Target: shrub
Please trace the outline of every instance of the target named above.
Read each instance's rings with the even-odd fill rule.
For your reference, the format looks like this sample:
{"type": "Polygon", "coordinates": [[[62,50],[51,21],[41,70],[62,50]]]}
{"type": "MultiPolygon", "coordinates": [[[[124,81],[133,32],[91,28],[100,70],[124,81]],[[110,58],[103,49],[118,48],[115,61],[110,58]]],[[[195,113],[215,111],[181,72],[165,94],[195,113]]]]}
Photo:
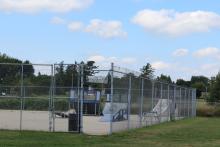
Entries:
{"type": "MultiPolygon", "coordinates": [[[[49,107],[49,100],[45,98],[27,98],[29,99],[24,99],[24,110],[39,111],[48,111],[49,107]]],[[[3,99],[0,99],[0,109],[9,110],[20,110],[21,104],[21,99],[17,98],[7,98],[3,99]]],[[[54,104],[55,106],[55,110],[64,111],[68,110],[68,99],[58,99],[60,100],[55,100],[54,104]]]]}
{"type": "Polygon", "coordinates": [[[220,117],[220,110],[219,106],[220,108],[220,103],[207,103],[203,101],[198,101],[197,106],[197,116],[210,117],[220,117]]]}

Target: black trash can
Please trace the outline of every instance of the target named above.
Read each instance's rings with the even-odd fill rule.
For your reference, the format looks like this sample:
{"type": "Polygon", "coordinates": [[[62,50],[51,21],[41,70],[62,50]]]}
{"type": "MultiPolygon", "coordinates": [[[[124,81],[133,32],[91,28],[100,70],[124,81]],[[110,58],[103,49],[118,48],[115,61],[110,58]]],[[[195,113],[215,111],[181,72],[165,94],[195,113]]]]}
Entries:
{"type": "Polygon", "coordinates": [[[69,114],[69,132],[76,132],[80,133],[80,116],[79,118],[78,114],[69,114]]]}

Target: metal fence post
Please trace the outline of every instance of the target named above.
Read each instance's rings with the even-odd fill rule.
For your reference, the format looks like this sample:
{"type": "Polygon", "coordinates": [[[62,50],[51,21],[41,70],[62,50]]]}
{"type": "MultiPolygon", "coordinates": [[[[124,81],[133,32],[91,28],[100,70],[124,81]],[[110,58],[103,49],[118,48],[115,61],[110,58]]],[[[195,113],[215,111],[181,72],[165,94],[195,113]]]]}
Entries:
{"type": "Polygon", "coordinates": [[[53,114],[54,116],[53,111],[53,105],[52,107],[53,101],[53,65],[51,65],[51,73],[50,88],[50,93],[49,108],[49,130],[51,133],[53,126],[53,114]]]}
{"type": "Polygon", "coordinates": [[[23,82],[24,78],[24,68],[22,63],[21,66],[21,81],[20,85],[21,83],[20,87],[21,85],[20,90],[21,94],[19,95],[21,96],[20,99],[20,132],[22,129],[22,119],[23,117],[22,115],[23,111],[22,113],[23,109],[22,111],[23,107],[23,90],[24,82],[23,84],[24,80],[23,82]]]}
{"type": "Polygon", "coordinates": [[[81,69],[81,85],[80,100],[80,133],[84,132],[83,131],[83,102],[84,88],[84,64],[82,64],[80,65],[81,69]]]}
{"type": "Polygon", "coordinates": [[[171,120],[170,115],[170,109],[171,111],[170,106],[170,85],[168,83],[168,90],[167,88],[168,94],[168,110],[169,108],[168,115],[168,121],[170,121],[171,120]]]}
{"type": "Polygon", "coordinates": [[[188,89],[188,94],[187,105],[188,113],[188,117],[189,119],[190,111],[189,107],[190,103],[189,105],[190,99],[190,89],[188,89]]]}
{"type": "Polygon", "coordinates": [[[179,116],[182,117],[182,99],[181,101],[182,97],[182,91],[181,86],[179,92],[180,92],[179,97],[180,95],[179,99],[179,103],[180,109],[179,116]]]}
{"type": "Polygon", "coordinates": [[[25,102],[26,92],[26,88],[27,87],[23,86],[23,103],[22,110],[26,109],[25,108],[25,102]]]}
{"type": "Polygon", "coordinates": [[[154,91],[155,83],[156,82],[152,81],[152,90],[151,103],[151,110],[153,110],[154,106],[153,107],[154,103],[154,91]]]}
{"type": "Polygon", "coordinates": [[[191,91],[191,117],[193,117],[194,110],[193,107],[193,102],[194,104],[193,99],[193,88],[191,91]]]}
{"type": "Polygon", "coordinates": [[[175,114],[176,106],[176,84],[174,87],[174,103],[173,110],[172,111],[174,112],[172,112],[174,116],[174,120],[176,120],[176,112],[175,114]]]}
{"type": "Polygon", "coordinates": [[[162,105],[163,93],[163,83],[159,83],[161,84],[161,90],[160,97],[161,101],[160,106],[160,110],[159,123],[161,123],[161,120],[163,116],[161,114],[162,109],[161,111],[162,107],[161,109],[162,105]]]}
{"type": "Polygon", "coordinates": [[[186,105],[187,99],[187,89],[185,88],[184,101],[184,118],[186,118],[187,108],[187,103],[186,105]]]}
{"type": "Polygon", "coordinates": [[[52,114],[53,118],[53,132],[55,132],[55,101],[56,87],[56,77],[55,68],[55,64],[51,66],[53,66],[53,73],[52,77],[53,75],[52,82],[52,90],[53,88],[52,93],[52,106],[53,116],[52,114]]]}
{"type": "Polygon", "coordinates": [[[81,94],[80,88],[81,84],[80,86],[81,82],[81,66],[79,65],[77,65],[76,69],[77,67],[77,108],[78,114],[77,112],[78,122],[78,130],[76,131],[80,132],[80,128],[81,126],[80,125],[81,118],[80,114],[81,116],[80,111],[80,92],[81,94]]]}
{"type": "Polygon", "coordinates": [[[131,84],[131,78],[132,78],[130,74],[129,77],[129,83],[128,96],[128,130],[130,127],[130,120],[131,106],[131,86],[132,82],[131,84]]]}
{"type": "Polygon", "coordinates": [[[113,92],[114,88],[114,84],[113,86],[114,82],[114,63],[111,63],[111,72],[110,70],[111,74],[111,97],[110,102],[111,100],[111,106],[110,110],[111,112],[110,127],[110,134],[112,134],[113,130],[113,98],[114,90],[113,92]]]}
{"type": "Polygon", "coordinates": [[[195,110],[194,114],[195,112],[194,117],[196,117],[197,113],[196,109],[197,107],[197,99],[196,94],[197,90],[195,88],[194,91],[194,112],[195,110]]]}
{"type": "Polygon", "coordinates": [[[144,90],[144,78],[141,78],[141,91],[140,104],[140,127],[142,127],[142,122],[143,108],[143,104],[144,90]]]}

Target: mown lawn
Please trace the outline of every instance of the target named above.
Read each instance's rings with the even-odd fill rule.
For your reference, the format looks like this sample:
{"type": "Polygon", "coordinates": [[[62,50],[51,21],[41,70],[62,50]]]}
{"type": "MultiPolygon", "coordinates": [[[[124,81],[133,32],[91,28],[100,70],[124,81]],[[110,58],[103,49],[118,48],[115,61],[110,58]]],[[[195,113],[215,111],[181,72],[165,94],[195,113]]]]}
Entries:
{"type": "Polygon", "coordinates": [[[209,147],[213,146],[220,147],[220,118],[196,118],[194,119],[183,120],[179,121],[166,123],[146,128],[134,130],[127,132],[117,133],[110,136],[93,136],[83,135],[64,133],[55,133],[33,132],[27,132],[5,131],[0,131],[0,147],[70,147],[77,146],[102,147],[106,146],[129,147],[127,146],[134,147],[138,146],[143,147],[205,147],[209,147]]]}

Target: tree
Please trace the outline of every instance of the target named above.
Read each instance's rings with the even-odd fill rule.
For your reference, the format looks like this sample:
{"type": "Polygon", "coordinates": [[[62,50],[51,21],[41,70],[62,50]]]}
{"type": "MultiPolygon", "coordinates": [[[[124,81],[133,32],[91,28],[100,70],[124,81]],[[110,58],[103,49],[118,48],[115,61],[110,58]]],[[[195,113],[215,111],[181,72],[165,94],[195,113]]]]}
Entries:
{"type": "Polygon", "coordinates": [[[85,74],[88,76],[92,76],[98,72],[94,70],[98,68],[98,66],[95,66],[95,61],[88,61],[85,66],[84,69],[85,67],[85,74]]]}
{"type": "Polygon", "coordinates": [[[206,85],[202,82],[196,82],[194,83],[190,86],[196,89],[196,94],[197,98],[201,98],[202,94],[202,92],[205,92],[206,90],[206,85]]]}
{"type": "Polygon", "coordinates": [[[30,61],[27,60],[22,63],[26,65],[23,66],[24,77],[30,77],[34,76],[34,68],[31,64],[30,61]]]}
{"type": "Polygon", "coordinates": [[[67,65],[67,67],[65,71],[65,77],[64,82],[65,86],[72,87],[77,87],[78,85],[78,78],[79,78],[78,74],[79,76],[78,71],[78,67],[76,62],[75,64],[67,65]]]}
{"type": "Polygon", "coordinates": [[[146,65],[142,67],[140,71],[141,71],[141,76],[148,77],[146,78],[153,79],[154,77],[154,71],[155,71],[151,65],[152,64],[148,63],[146,65]]]}
{"type": "MultiPolygon", "coordinates": [[[[62,61],[55,67],[56,73],[55,75],[56,79],[56,84],[59,86],[71,87],[74,86],[79,86],[78,81],[80,77],[79,78],[80,72],[80,70],[79,63],[75,62],[74,64],[66,65],[64,67],[64,62],[62,61]]],[[[93,61],[89,61],[85,63],[86,62],[81,61],[80,64],[83,65],[83,69],[84,73],[83,74],[84,82],[84,86],[87,87],[88,87],[88,78],[89,76],[93,76],[93,75],[98,72],[94,70],[98,68],[98,66],[95,66],[95,62],[93,61]]]]}
{"type": "Polygon", "coordinates": [[[27,60],[23,62],[21,60],[11,57],[10,57],[5,54],[0,54],[0,63],[10,63],[8,64],[0,64],[0,84],[10,85],[13,84],[13,85],[18,84],[21,78],[22,66],[18,64],[20,64],[24,63],[25,64],[29,64],[31,65],[27,65],[23,66],[23,75],[27,82],[27,78],[28,78],[34,75],[34,69],[30,62],[27,60]],[[11,63],[16,63],[19,65],[14,65],[11,63]]]}
{"type": "Polygon", "coordinates": [[[210,84],[211,82],[210,89],[210,96],[207,100],[210,102],[215,102],[220,101],[220,73],[218,73],[216,77],[211,79],[211,80],[210,84]]]}
{"type": "Polygon", "coordinates": [[[177,79],[176,83],[177,85],[186,87],[190,87],[191,83],[190,81],[186,81],[182,79],[177,79]]]}
{"type": "Polygon", "coordinates": [[[209,84],[209,80],[210,82],[209,78],[208,78],[204,76],[192,76],[191,79],[191,84],[198,83],[196,82],[201,82],[205,85],[208,86],[209,84]]]}
{"type": "MultiPolygon", "coordinates": [[[[99,72],[95,70],[99,67],[97,66],[95,66],[95,61],[87,61],[86,65],[82,60],[81,64],[85,65],[83,66],[84,74],[83,72],[84,78],[84,86],[87,87],[89,86],[88,80],[89,76],[93,76],[97,73],[99,72]]],[[[92,85],[95,86],[97,85],[92,85]]]]}
{"type": "Polygon", "coordinates": [[[169,83],[173,83],[170,76],[169,76],[162,74],[156,78],[158,79],[156,80],[163,82],[169,83]]]}
{"type": "Polygon", "coordinates": [[[210,81],[209,78],[208,78],[204,76],[192,76],[191,79],[191,87],[196,88],[197,90],[197,98],[201,98],[202,94],[202,92],[206,92],[206,91],[209,86],[210,81]]]}
{"type": "Polygon", "coordinates": [[[63,61],[61,62],[60,63],[56,65],[55,70],[55,78],[56,80],[55,81],[57,86],[64,86],[65,73],[64,68],[64,62],[63,61]]]}

